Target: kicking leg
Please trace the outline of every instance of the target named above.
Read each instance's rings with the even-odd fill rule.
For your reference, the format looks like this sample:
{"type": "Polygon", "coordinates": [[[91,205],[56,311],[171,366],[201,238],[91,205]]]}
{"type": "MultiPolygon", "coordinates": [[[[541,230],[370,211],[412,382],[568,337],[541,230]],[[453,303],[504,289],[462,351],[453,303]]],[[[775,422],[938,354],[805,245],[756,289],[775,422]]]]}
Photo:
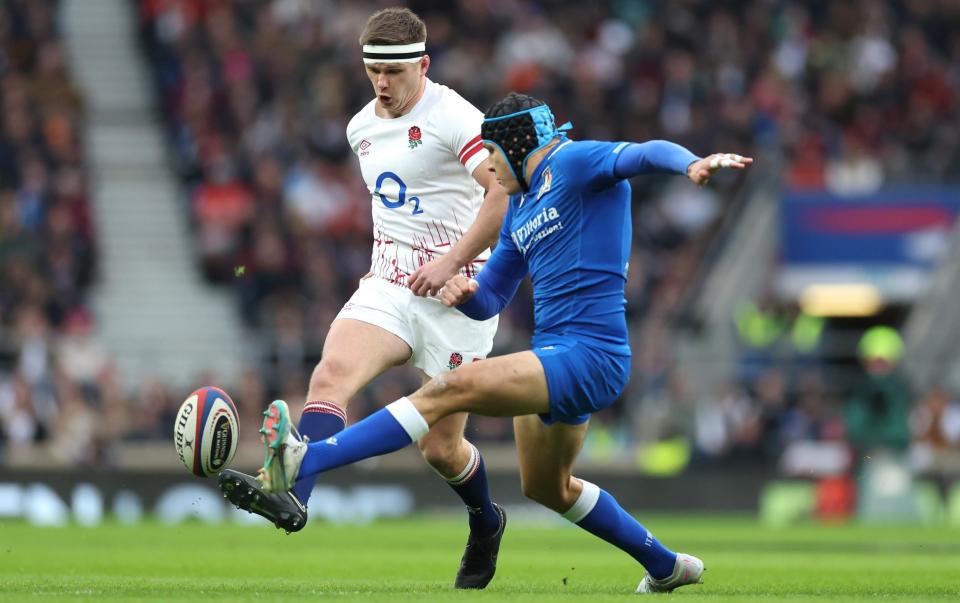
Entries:
{"type": "MultiPolygon", "coordinates": [[[[333,322],[325,340],[321,359],[311,375],[306,400],[297,428],[298,432],[312,441],[321,441],[344,429],[346,421],[346,409],[349,402],[361,389],[392,366],[403,364],[411,356],[411,349],[403,339],[381,327],[355,319],[341,318],[333,322]]],[[[313,476],[299,480],[292,489],[298,499],[306,505],[317,478],[313,476]]]]}
{"type": "Polygon", "coordinates": [[[630,554],[647,569],[648,575],[641,583],[638,592],[668,591],[683,585],[698,582],[703,570],[702,564],[697,558],[677,554],[664,547],[645,527],[624,511],[612,496],[595,485],[572,475],[573,463],[582,446],[588,424],[570,425],[558,423],[546,427],[536,416],[515,417],[514,426],[523,492],[528,497],[561,514],[573,523],[630,554]]]}
{"type": "MultiPolygon", "coordinates": [[[[345,318],[334,321],[324,345],[322,360],[315,369],[311,378],[307,400],[300,418],[299,432],[315,441],[324,439],[344,429],[346,418],[345,409],[350,399],[363,387],[388,368],[406,361],[411,352],[405,341],[386,330],[365,322],[345,318]]],[[[317,477],[313,476],[298,480],[291,491],[268,492],[257,478],[228,468],[219,475],[218,482],[224,496],[237,507],[262,516],[288,532],[298,531],[304,527],[307,521],[306,505],[317,477]]],[[[289,417],[285,415],[284,420],[289,426],[289,417]]]]}
{"type": "MultiPolygon", "coordinates": [[[[513,416],[547,411],[549,406],[546,382],[542,366],[532,351],[478,361],[437,376],[408,398],[402,398],[328,439],[303,445],[288,438],[289,431],[277,431],[269,446],[271,458],[284,456],[289,448],[291,459],[277,464],[268,490],[279,492],[292,487],[290,471],[281,469],[299,467],[299,478],[306,477],[366,458],[392,452],[419,440],[428,433],[429,427],[449,415],[459,412],[468,412],[489,416],[513,416]]],[[[271,408],[282,406],[278,401],[271,408]]],[[[277,427],[284,421],[276,420],[277,427]]]]}

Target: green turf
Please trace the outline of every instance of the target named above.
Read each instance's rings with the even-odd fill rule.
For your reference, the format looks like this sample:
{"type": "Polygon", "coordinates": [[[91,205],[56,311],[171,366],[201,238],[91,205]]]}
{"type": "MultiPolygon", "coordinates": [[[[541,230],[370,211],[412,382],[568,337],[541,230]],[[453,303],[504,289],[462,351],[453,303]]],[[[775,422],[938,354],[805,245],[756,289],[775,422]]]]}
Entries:
{"type": "MultiPolygon", "coordinates": [[[[449,519],[423,518],[379,523],[362,527],[336,527],[315,522],[303,532],[289,537],[272,530],[246,527],[186,525],[167,527],[158,525],[51,528],[34,528],[18,523],[0,523],[0,600],[177,601],[369,601],[398,602],[469,601],[628,601],[643,572],[628,556],[574,528],[554,524],[536,526],[515,517],[505,537],[498,576],[485,592],[456,592],[450,587],[464,541],[463,524],[449,519]]],[[[748,520],[703,518],[655,517],[646,522],[669,546],[703,557],[708,568],[703,585],[682,589],[672,596],[710,601],[960,601],[960,530],[900,527],[838,527],[808,526],[779,530],[765,529],[748,520]]]]}

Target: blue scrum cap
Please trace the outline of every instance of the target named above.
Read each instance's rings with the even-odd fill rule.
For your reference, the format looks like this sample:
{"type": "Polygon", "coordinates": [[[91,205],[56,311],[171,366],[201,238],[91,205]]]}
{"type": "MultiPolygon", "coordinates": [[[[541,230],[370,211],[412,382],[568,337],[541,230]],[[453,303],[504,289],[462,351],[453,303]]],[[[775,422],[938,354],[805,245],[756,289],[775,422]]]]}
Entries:
{"type": "Polygon", "coordinates": [[[529,184],[524,180],[525,167],[528,157],[533,153],[546,145],[572,127],[568,122],[557,129],[554,117],[548,106],[536,98],[512,92],[503,99],[488,109],[481,127],[481,137],[483,142],[496,146],[504,155],[511,170],[525,192],[529,190],[529,184]]]}

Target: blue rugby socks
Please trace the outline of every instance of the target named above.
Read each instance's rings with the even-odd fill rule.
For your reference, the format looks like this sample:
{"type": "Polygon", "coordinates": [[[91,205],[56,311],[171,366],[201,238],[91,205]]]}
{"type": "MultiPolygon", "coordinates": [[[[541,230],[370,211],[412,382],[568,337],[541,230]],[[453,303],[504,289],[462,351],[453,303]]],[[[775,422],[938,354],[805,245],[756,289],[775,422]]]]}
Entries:
{"type": "Polygon", "coordinates": [[[446,480],[451,487],[463,501],[468,510],[470,530],[476,535],[483,537],[492,535],[499,529],[500,523],[499,514],[494,507],[489,495],[486,471],[482,456],[476,447],[472,443],[466,442],[471,450],[470,457],[466,466],[460,474],[446,480]]]}
{"type": "MultiPolygon", "coordinates": [[[[347,419],[344,409],[332,402],[326,401],[311,401],[305,405],[298,424],[297,431],[303,436],[308,436],[311,442],[323,440],[343,430],[347,419]]],[[[302,503],[306,506],[313,488],[317,480],[317,475],[300,479],[294,485],[293,492],[302,503]]]]}
{"type": "Polygon", "coordinates": [[[429,429],[428,425],[409,399],[403,397],[351,426],[324,440],[309,443],[307,452],[301,464],[298,476],[298,481],[315,476],[319,473],[367,458],[381,455],[398,450],[423,437],[429,429]]]}
{"type": "MultiPolygon", "coordinates": [[[[343,428],[346,417],[341,408],[329,402],[311,402],[304,409],[298,428],[299,433],[310,437],[307,452],[302,462],[293,492],[305,505],[320,472],[371,457],[393,452],[423,437],[430,428],[409,399],[403,397],[348,428],[343,428]]],[[[499,528],[500,518],[490,499],[485,468],[482,457],[476,447],[468,442],[471,454],[462,473],[446,480],[468,508],[469,516],[470,531],[480,536],[492,535],[499,528]]]]}
{"type": "Polygon", "coordinates": [[[663,546],[646,528],[624,510],[611,495],[594,484],[581,479],[583,490],[577,501],[563,516],[580,527],[628,553],[644,566],[651,576],[656,579],[664,579],[672,574],[676,561],[676,554],[663,546]]]}

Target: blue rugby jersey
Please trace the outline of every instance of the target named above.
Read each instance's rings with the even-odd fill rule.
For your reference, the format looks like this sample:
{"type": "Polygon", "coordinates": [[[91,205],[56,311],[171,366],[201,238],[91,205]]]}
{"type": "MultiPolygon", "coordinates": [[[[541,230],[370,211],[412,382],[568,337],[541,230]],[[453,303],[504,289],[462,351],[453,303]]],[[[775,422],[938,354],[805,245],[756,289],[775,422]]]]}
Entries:
{"type": "Polygon", "coordinates": [[[626,143],[565,140],[551,150],[540,163],[530,178],[530,192],[511,196],[497,247],[479,276],[480,288],[475,298],[458,307],[467,315],[477,319],[498,311],[510,300],[521,278],[529,272],[533,283],[535,329],[532,346],[546,345],[550,336],[567,335],[584,338],[613,352],[629,354],[624,292],[632,239],[631,208],[631,187],[623,177],[663,170],[662,162],[652,161],[642,153],[681,153],[670,158],[678,168],[697,158],[681,147],[659,141],[637,145],[626,143]],[[639,160],[625,173],[615,168],[619,154],[629,146],[639,160]]]}

